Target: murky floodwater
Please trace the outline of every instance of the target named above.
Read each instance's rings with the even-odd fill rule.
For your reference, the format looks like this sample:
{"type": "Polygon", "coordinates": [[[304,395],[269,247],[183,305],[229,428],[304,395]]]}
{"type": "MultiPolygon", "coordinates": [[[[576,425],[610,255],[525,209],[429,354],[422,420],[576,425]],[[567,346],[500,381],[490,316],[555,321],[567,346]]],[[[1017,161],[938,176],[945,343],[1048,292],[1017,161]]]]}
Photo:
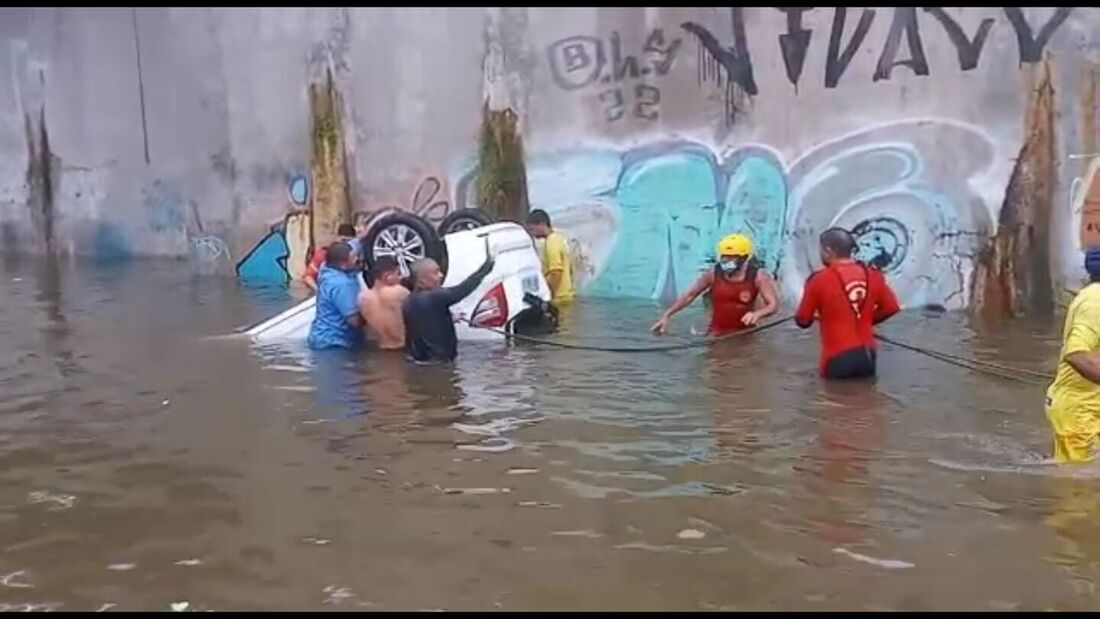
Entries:
{"type": "MultiPolygon", "coordinates": [[[[194,278],[178,263],[78,268],[8,261],[0,265],[0,608],[90,609],[404,609],[1091,609],[1100,601],[1092,585],[1100,565],[1100,475],[1062,475],[1041,463],[1049,449],[1041,390],[990,378],[903,351],[883,349],[878,384],[825,385],[815,376],[817,339],[789,325],[705,350],[637,355],[465,344],[455,368],[408,367],[398,355],[314,356],[304,351],[255,350],[242,340],[213,338],[290,305],[286,292],[242,289],[233,281],[194,278]]],[[[913,343],[1037,369],[1051,368],[1060,324],[1008,323],[977,329],[960,316],[917,313],[896,318],[883,332],[913,343]]],[[[656,310],[645,303],[590,302],[574,308],[565,337],[629,344],[645,342],[656,310]]],[[[698,311],[674,323],[680,334],[703,322],[698,311]]]]}

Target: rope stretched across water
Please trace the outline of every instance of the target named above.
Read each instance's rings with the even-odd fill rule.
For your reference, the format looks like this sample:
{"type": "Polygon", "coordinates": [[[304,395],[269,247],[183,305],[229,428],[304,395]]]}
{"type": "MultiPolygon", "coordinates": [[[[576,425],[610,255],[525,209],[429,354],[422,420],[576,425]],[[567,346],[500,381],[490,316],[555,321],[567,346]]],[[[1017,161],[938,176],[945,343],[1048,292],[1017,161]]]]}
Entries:
{"type": "Polygon", "coordinates": [[[914,352],[957,366],[1005,379],[1035,385],[1044,385],[1051,380],[1051,376],[1043,372],[985,361],[957,356],[912,345],[880,335],[876,335],[876,339],[888,344],[914,352]]]}
{"type": "Polygon", "coordinates": [[[767,330],[792,320],[794,316],[789,316],[756,327],[719,336],[706,338],[698,341],[675,344],[643,347],[622,347],[573,344],[508,332],[501,329],[490,327],[478,327],[470,323],[475,328],[480,328],[501,334],[508,338],[520,341],[566,349],[604,352],[625,353],[638,353],[665,352],[705,347],[716,342],[767,330]]]}
{"type": "MultiPolygon", "coordinates": [[[[767,330],[793,320],[793,316],[788,316],[753,328],[697,341],[666,345],[642,347],[625,347],[573,344],[508,332],[504,330],[490,327],[477,327],[498,333],[514,340],[564,349],[619,353],[641,353],[666,352],[705,347],[716,342],[767,330]]],[[[958,356],[908,344],[882,335],[875,335],[879,341],[957,366],[1000,378],[1035,385],[1044,385],[1052,378],[1044,372],[958,356]]]]}

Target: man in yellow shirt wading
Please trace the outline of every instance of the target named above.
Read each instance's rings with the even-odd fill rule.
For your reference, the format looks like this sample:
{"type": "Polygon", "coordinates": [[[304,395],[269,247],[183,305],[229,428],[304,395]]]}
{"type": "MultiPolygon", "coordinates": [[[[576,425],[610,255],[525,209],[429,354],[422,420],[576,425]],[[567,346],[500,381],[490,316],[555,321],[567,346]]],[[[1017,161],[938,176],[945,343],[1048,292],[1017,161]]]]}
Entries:
{"type": "Polygon", "coordinates": [[[567,242],[564,236],[554,231],[552,227],[550,217],[543,209],[532,210],[527,219],[527,229],[533,237],[544,240],[542,255],[543,272],[552,294],[552,302],[559,306],[573,300],[575,293],[572,280],[572,266],[567,242]]]}
{"type": "Polygon", "coordinates": [[[1046,413],[1054,434],[1054,458],[1061,463],[1089,462],[1095,454],[1100,436],[1100,247],[1088,249],[1085,258],[1085,267],[1090,277],[1090,283],[1077,294],[1067,312],[1063,335],[1063,343],[1055,378],[1046,395],[1046,413]]]}

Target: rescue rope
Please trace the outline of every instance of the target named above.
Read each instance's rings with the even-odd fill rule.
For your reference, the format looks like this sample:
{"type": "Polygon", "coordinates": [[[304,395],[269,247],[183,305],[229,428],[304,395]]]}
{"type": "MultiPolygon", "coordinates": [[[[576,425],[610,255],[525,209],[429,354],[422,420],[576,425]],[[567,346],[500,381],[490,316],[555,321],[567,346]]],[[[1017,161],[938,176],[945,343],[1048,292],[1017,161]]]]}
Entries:
{"type": "MultiPolygon", "coordinates": [[[[471,327],[488,330],[502,335],[509,339],[564,349],[618,353],[638,353],[669,352],[704,347],[717,342],[768,330],[792,320],[794,316],[788,316],[756,327],[698,341],[658,346],[634,347],[600,346],[573,344],[508,332],[502,329],[490,327],[479,327],[468,321],[471,327]]],[[[950,364],[1000,378],[1033,385],[1045,385],[1051,378],[1048,374],[1039,371],[962,357],[909,344],[881,335],[875,335],[879,341],[950,364]]]]}
{"type": "Polygon", "coordinates": [[[764,331],[780,325],[792,320],[794,316],[789,316],[756,327],[719,336],[706,338],[699,341],[657,346],[639,347],[593,346],[573,344],[507,332],[501,329],[490,327],[480,327],[469,323],[471,327],[488,330],[503,335],[508,338],[520,341],[566,349],[604,352],[627,353],[666,352],[704,347],[716,342],[764,331]]]}
{"type": "Polygon", "coordinates": [[[876,339],[888,344],[936,359],[950,364],[1005,379],[1033,385],[1044,385],[1052,379],[1048,374],[1038,371],[1025,368],[1021,368],[985,361],[957,356],[912,345],[880,335],[876,335],[876,339]]]}

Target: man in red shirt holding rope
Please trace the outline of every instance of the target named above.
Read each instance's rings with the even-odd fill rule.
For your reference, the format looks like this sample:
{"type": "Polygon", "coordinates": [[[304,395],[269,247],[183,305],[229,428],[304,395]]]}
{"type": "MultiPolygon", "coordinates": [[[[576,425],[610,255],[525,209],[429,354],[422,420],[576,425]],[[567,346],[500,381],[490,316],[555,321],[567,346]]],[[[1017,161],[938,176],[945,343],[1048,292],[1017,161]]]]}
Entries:
{"type": "Polygon", "coordinates": [[[877,356],[873,326],[887,320],[900,310],[898,302],[882,273],[853,259],[852,255],[856,248],[855,238],[846,230],[834,227],[823,232],[819,239],[823,268],[815,272],[807,279],[801,301],[795,316],[795,322],[802,328],[809,328],[816,318],[820,326],[821,350],[820,373],[827,379],[865,378],[875,376],[877,356]]]}

